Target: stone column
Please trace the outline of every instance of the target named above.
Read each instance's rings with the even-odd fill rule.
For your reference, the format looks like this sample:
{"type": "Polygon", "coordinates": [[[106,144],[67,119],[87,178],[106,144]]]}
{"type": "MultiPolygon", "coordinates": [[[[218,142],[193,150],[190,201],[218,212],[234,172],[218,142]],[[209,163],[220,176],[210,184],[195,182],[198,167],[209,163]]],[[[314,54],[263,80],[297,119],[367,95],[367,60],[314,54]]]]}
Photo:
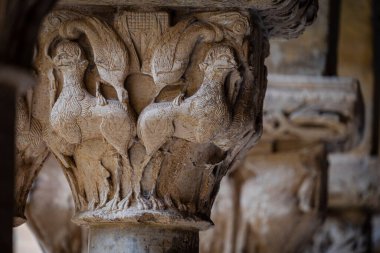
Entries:
{"type": "MultiPolygon", "coordinates": [[[[313,21],[317,7],[316,1],[300,1],[294,0],[277,3],[255,0],[245,4],[238,2],[222,4],[217,1],[176,3],[168,8],[159,8],[156,1],[131,1],[134,5],[151,4],[152,12],[132,11],[124,6],[97,7],[88,2],[83,6],[72,6],[69,1],[48,16],[41,30],[35,63],[40,82],[34,90],[34,105],[31,117],[41,123],[43,139],[63,168],[73,193],[76,212],[73,220],[90,228],[89,252],[198,252],[198,231],[206,229],[212,225],[209,215],[222,178],[258,140],[262,131],[262,108],[266,85],[266,71],[264,60],[268,53],[268,36],[294,37],[313,21]],[[240,11],[230,11],[238,6],[240,11]]],[[[104,3],[117,5],[118,1],[105,1],[104,3]]]]}

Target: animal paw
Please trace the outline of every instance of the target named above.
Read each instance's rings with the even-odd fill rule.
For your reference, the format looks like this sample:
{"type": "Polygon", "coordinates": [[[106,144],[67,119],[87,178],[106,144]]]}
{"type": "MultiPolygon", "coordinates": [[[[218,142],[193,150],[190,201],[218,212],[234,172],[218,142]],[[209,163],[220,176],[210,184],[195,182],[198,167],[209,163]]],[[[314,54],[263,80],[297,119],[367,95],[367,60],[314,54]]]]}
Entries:
{"type": "Polygon", "coordinates": [[[128,208],[131,204],[131,201],[132,193],[129,193],[125,198],[120,201],[118,205],[118,209],[124,209],[128,208]]]}
{"type": "Polygon", "coordinates": [[[96,202],[95,200],[91,200],[88,204],[88,209],[92,211],[95,210],[95,206],[96,202]]]}
{"type": "Polygon", "coordinates": [[[176,201],[175,202],[175,206],[177,207],[178,211],[182,212],[186,212],[188,209],[187,205],[186,205],[182,203],[178,200],[176,201]]]}
{"type": "Polygon", "coordinates": [[[137,204],[137,208],[140,210],[145,210],[150,209],[150,207],[149,203],[145,198],[141,196],[137,196],[136,198],[137,204]]]}
{"type": "Polygon", "coordinates": [[[98,94],[96,98],[97,98],[97,105],[102,106],[104,106],[108,104],[107,100],[105,99],[103,95],[99,94],[98,94]]]}
{"type": "Polygon", "coordinates": [[[165,209],[165,206],[163,201],[158,198],[154,196],[152,196],[150,197],[150,201],[152,204],[152,208],[155,210],[161,210],[165,209]]]}
{"type": "Polygon", "coordinates": [[[118,205],[119,199],[118,197],[115,197],[107,203],[105,207],[106,209],[111,210],[116,210],[118,209],[118,205]]]}

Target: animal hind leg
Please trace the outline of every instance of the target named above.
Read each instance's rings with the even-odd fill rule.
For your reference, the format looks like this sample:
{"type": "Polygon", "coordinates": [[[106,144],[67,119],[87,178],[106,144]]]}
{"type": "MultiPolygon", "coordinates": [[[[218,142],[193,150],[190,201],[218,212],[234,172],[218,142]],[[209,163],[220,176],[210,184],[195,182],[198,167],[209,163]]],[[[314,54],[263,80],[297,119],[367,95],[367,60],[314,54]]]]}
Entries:
{"type": "Polygon", "coordinates": [[[112,179],[113,181],[114,189],[114,193],[113,197],[106,205],[106,206],[109,210],[113,210],[118,209],[118,203],[120,200],[120,187],[121,181],[120,174],[122,166],[121,161],[121,155],[119,154],[117,154],[117,164],[115,172],[112,179]]]}
{"type": "Polygon", "coordinates": [[[126,151],[126,154],[122,155],[123,164],[123,168],[122,175],[121,174],[123,184],[129,181],[129,185],[128,186],[124,185],[122,185],[122,193],[125,197],[120,201],[118,205],[119,209],[124,209],[128,208],[131,204],[133,195],[133,184],[132,179],[133,181],[132,172],[132,166],[129,159],[128,153],[126,151]]]}
{"type": "Polygon", "coordinates": [[[146,156],[142,164],[135,170],[133,170],[133,175],[134,181],[133,190],[137,203],[137,208],[141,210],[149,209],[150,208],[150,204],[148,200],[142,195],[141,190],[141,182],[145,167],[149,162],[151,158],[150,156],[146,156]]]}

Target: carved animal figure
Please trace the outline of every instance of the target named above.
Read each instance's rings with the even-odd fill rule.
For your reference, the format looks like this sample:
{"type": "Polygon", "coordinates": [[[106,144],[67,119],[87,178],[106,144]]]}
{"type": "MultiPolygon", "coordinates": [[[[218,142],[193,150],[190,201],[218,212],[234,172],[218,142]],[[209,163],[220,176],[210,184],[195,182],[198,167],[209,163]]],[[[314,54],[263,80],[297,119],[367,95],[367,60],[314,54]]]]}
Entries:
{"type": "MultiPolygon", "coordinates": [[[[83,88],[83,82],[84,74],[88,64],[80,47],[76,42],[64,41],[57,45],[54,60],[55,64],[62,74],[63,85],[62,90],[57,100],[52,109],[50,119],[53,130],[61,137],[71,144],[79,144],[87,140],[99,138],[104,138],[108,143],[112,145],[123,158],[127,166],[129,166],[128,149],[136,133],[135,118],[133,112],[130,107],[126,107],[117,101],[108,101],[108,105],[102,106],[96,105],[96,99],[83,88]]],[[[113,174],[116,181],[114,183],[115,195],[112,201],[112,207],[118,202],[120,186],[119,168],[113,174]]]]}
{"type": "Polygon", "coordinates": [[[197,92],[192,96],[184,100],[180,105],[176,105],[170,102],[155,103],[151,104],[144,109],[140,115],[138,122],[138,135],[145,146],[148,155],[153,155],[170,137],[175,137],[198,143],[202,143],[213,142],[215,136],[223,130],[228,128],[232,120],[232,113],[229,109],[225,90],[225,80],[228,74],[238,67],[234,57],[233,49],[229,47],[221,45],[217,45],[209,50],[203,63],[199,66],[205,73],[203,82],[197,92]]]}
{"type": "Polygon", "coordinates": [[[179,22],[177,25],[169,29],[163,36],[158,45],[154,47],[151,57],[147,58],[151,61],[148,61],[149,67],[142,67],[150,69],[152,75],[156,86],[156,96],[166,85],[183,85],[183,80],[181,80],[189,64],[191,54],[197,43],[204,42],[220,42],[223,38],[223,33],[221,29],[213,24],[200,21],[193,17],[179,22]]]}
{"type": "Polygon", "coordinates": [[[111,27],[107,24],[93,17],[86,17],[64,23],[60,30],[60,34],[63,38],[72,39],[77,39],[83,33],[86,35],[93,50],[94,63],[96,64],[97,70],[99,75],[96,87],[96,95],[98,99],[98,104],[105,105],[107,102],[100,91],[100,85],[101,83],[112,86],[116,89],[117,95],[119,101],[125,104],[128,99],[128,94],[124,86],[124,82],[128,73],[128,55],[127,50],[123,42],[111,27]]]}

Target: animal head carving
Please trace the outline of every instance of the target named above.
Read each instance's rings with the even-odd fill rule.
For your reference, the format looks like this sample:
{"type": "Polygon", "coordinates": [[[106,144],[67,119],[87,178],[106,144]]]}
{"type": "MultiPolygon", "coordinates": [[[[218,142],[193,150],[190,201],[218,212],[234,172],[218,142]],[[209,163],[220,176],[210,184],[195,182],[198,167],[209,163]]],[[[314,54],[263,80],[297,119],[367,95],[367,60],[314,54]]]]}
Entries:
{"type": "Polygon", "coordinates": [[[206,72],[211,71],[216,71],[229,72],[233,69],[236,69],[238,65],[235,59],[234,52],[232,48],[228,46],[222,45],[216,45],[209,50],[206,56],[204,61],[200,64],[200,68],[201,70],[206,72]]]}
{"type": "Polygon", "coordinates": [[[93,51],[94,61],[99,73],[100,78],[103,82],[112,86],[118,86],[122,87],[125,79],[128,73],[128,54],[124,43],[111,27],[107,23],[96,18],[83,15],[83,18],[66,22],[60,29],[60,34],[62,38],[71,39],[77,39],[82,34],[86,35],[93,51]]]}
{"type": "Polygon", "coordinates": [[[88,64],[88,62],[85,58],[84,54],[81,48],[77,43],[65,40],[65,41],[60,42],[56,47],[55,51],[55,55],[53,59],[55,65],[61,69],[78,69],[78,67],[81,69],[86,68],[88,64]]]}

